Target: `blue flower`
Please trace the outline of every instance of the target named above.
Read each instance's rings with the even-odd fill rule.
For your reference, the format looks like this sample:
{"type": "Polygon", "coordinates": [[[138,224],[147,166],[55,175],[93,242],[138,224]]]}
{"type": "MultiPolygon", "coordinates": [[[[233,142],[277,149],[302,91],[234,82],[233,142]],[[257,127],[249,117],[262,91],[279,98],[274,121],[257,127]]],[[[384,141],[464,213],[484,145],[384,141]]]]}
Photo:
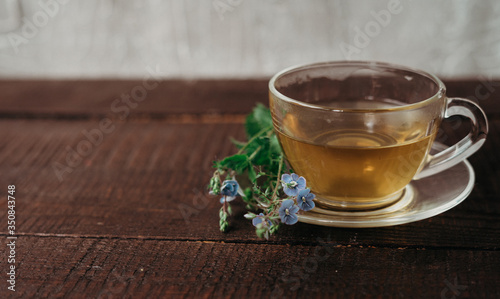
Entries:
{"type": "Polygon", "coordinates": [[[284,192],[289,196],[297,196],[298,192],[299,191],[305,189],[306,185],[306,181],[304,177],[299,177],[297,174],[293,173],[291,175],[289,174],[283,174],[281,179],[284,192]]]}
{"type": "Polygon", "coordinates": [[[299,206],[295,205],[293,200],[289,199],[284,201],[283,202],[279,210],[279,214],[282,222],[288,225],[292,225],[298,222],[298,216],[296,215],[299,210],[299,206]]]}
{"type": "Polygon", "coordinates": [[[221,194],[227,196],[234,197],[238,194],[238,190],[239,186],[236,180],[226,180],[222,183],[221,190],[221,194]]]}
{"type": "Polygon", "coordinates": [[[255,217],[252,221],[252,223],[255,227],[256,226],[262,222],[267,223],[268,228],[269,227],[272,226],[272,223],[269,219],[265,222],[264,222],[265,216],[263,213],[261,213],[255,217]]]}
{"type": "Polygon", "coordinates": [[[220,192],[223,196],[220,200],[221,205],[225,203],[223,202],[229,202],[235,199],[239,192],[239,185],[236,180],[225,180],[222,184],[220,192]]]}
{"type": "Polygon", "coordinates": [[[301,210],[308,211],[314,208],[315,204],[313,200],[316,196],[312,193],[310,193],[310,189],[303,189],[305,190],[301,190],[298,192],[297,201],[298,205],[301,210]]]}

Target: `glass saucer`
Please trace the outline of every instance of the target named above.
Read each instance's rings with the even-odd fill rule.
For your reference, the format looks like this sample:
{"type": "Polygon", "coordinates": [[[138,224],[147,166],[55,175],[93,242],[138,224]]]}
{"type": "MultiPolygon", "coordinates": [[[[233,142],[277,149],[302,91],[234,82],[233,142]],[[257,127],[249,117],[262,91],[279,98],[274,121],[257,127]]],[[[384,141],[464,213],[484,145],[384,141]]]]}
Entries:
{"type": "MultiPolygon", "coordinates": [[[[404,191],[405,193],[399,201],[387,207],[375,210],[367,211],[336,211],[323,209],[317,207],[308,212],[303,212],[299,213],[299,221],[306,223],[325,226],[340,227],[378,227],[398,225],[417,221],[435,216],[448,210],[454,207],[463,201],[472,191],[474,185],[475,177],[474,171],[468,160],[464,161],[451,168],[441,172],[435,175],[411,182],[404,191]]],[[[435,143],[433,149],[443,150],[443,145],[435,143]]]]}

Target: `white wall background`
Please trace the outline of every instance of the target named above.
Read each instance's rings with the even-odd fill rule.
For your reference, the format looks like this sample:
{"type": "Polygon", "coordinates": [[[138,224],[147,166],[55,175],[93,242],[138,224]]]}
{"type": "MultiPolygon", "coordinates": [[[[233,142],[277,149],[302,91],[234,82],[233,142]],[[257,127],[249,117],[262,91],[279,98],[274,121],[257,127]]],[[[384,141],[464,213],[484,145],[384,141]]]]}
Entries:
{"type": "Polygon", "coordinates": [[[474,77],[481,76],[500,78],[500,0],[471,1],[465,0],[378,0],[374,1],[284,0],[148,0],[0,0],[0,77],[31,78],[134,78],[144,76],[147,66],[158,66],[165,77],[182,77],[186,78],[213,77],[239,78],[268,76],[290,65],[319,61],[352,59],[375,60],[397,63],[424,69],[446,78],[474,77]],[[374,14],[386,17],[383,22],[377,21],[374,14]],[[390,21],[385,13],[378,14],[383,10],[388,11],[390,21]],[[351,54],[341,48],[351,48],[351,54]],[[387,8],[394,4],[393,13],[387,8]]]}

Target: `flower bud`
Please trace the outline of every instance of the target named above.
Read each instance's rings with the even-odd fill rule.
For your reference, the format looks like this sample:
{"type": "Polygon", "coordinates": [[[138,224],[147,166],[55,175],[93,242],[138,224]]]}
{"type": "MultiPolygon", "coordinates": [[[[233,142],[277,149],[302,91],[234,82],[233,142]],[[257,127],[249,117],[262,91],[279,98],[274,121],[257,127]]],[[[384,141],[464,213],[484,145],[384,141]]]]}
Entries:
{"type": "Polygon", "coordinates": [[[257,215],[251,212],[249,212],[243,216],[247,219],[251,219],[250,220],[255,218],[257,215]]]}

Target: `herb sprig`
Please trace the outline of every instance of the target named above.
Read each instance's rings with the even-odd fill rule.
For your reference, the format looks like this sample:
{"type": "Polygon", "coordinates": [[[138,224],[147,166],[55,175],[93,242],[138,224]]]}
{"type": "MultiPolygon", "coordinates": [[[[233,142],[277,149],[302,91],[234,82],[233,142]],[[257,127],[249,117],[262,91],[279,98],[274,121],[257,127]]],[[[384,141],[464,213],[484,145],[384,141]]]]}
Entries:
{"type": "Polygon", "coordinates": [[[273,130],[273,124],[270,110],[259,103],[246,118],[245,127],[247,138],[247,142],[232,141],[238,149],[237,153],[214,163],[215,170],[209,184],[210,194],[222,196],[220,200],[222,206],[219,213],[221,231],[226,233],[229,229],[229,216],[233,213],[230,204],[239,194],[246,205],[247,212],[244,218],[251,219],[258,237],[267,239],[278,230],[281,223],[290,225],[295,224],[298,220],[297,214],[300,209],[307,211],[314,207],[314,194],[307,189],[305,179],[294,173],[290,174],[284,173],[286,167],[285,158],[276,135],[273,130]],[[262,213],[256,214],[257,210],[262,213]]]}

